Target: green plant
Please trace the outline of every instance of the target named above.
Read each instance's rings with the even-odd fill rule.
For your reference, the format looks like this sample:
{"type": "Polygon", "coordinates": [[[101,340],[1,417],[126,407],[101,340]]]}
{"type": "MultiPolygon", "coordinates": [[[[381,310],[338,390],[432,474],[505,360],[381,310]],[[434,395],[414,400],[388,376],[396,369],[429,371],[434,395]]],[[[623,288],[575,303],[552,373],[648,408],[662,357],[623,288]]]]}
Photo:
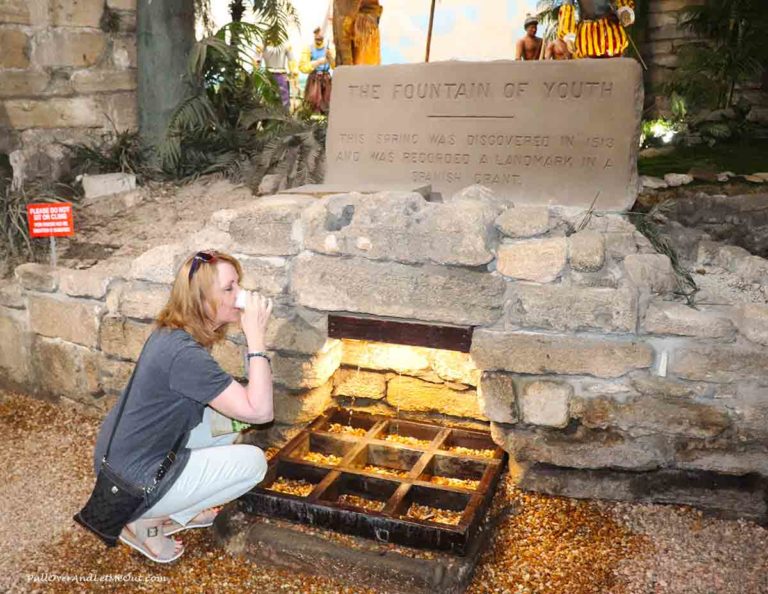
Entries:
{"type": "MultiPolygon", "coordinates": [[[[196,44],[190,57],[188,71],[189,95],[175,110],[170,120],[165,139],[158,149],[161,165],[166,174],[182,179],[219,171],[242,178],[242,172],[254,168],[263,174],[267,169],[278,167],[280,158],[288,158],[294,164],[288,168],[292,179],[312,179],[321,163],[322,143],[318,146],[319,127],[299,114],[294,118],[283,108],[275,82],[266,72],[253,69],[254,49],[265,44],[278,45],[286,41],[288,25],[296,21],[296,12],[288,0],[251,0],[258,23],[252,24],[236,20],[196,44]]],[[[244,6],[243,1],[231,3],[232,15],[240,20],[244,6]]]]}
{"type": "Polygon", "coordinates": [[[1,260],[5,267],[26,261],[37,260],[47,251],[48,240],[34,239],[29,236],[27,217],[27,205],[36,202],[57,202],[72,201],[74,193],[72,188],[65,184],[59,184],[47,185],[41,182],[33,182],[18,190],[11,189],[11,179],[3,178],[0,182],[0,254],[4,254],[1,260]]]}
{"type": "Polygon", "coordinates": [[[150,151],[141,141],[139,133],[135,131],[117,131],[103,134],[98,142],[90,143],[63,144],[72,152],[71,162],[73,175],[121,172],[136,174],[139,181],[157,176],[158,171],[150,166],[150,151]]]}
{"type": "Polygon", "coordinates": [[[768,59],[768,43],[764,42],[768,34],[768,15],[763,0],[704,0],[703,4],[689,6],[682,13],[680,27],[695,33],[700,39],[680,47],[678,66],[671,81],[663,87],[668,92],[676,92],[685,98],[690,107],[718,109],[732,106],[734,101],[734,91],[739,84],[755,79],[761,74],[768,59]]]}
{"type": "Polygon", "coordinates": [[[660,210],[661,206],[657,205],[647,213],[635,212],[628,213],[630,220],[641,234],[647,238],[657,253],[668,256],[675,274],[678,287],[675,293],[685,298],[688,306],[694,306],[695,296],[699,289],[689,270],[680,260],[676,250],[667,238],[663,235],[658,226],[653,220],[660,210]]]}

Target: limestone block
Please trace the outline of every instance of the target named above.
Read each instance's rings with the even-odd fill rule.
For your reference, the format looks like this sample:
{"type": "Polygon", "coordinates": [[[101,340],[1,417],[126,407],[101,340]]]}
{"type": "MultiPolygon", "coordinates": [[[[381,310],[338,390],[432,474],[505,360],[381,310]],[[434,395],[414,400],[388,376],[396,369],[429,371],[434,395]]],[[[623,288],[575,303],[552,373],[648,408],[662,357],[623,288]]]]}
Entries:
{"type": "Polygon", "coordinates": [[[292,390],[318,387],[326,383],[340,366],[342,358],[342,346],[339,341],[329,342],[327,349],[309,357],[278,354],[272,359],[272,369],[274,382],[292,390]]]}
{"type": "Polygon", "coordinates": [[[481,201],[467,199],[443,203],[428,202],[420,194],[413,192],[387,192],[376,194],[340,194],[323,199],[304,211],[302,217],[305,248],[320,253],[359,256],[375,260],[391,260],[407,263],[431,262],[438,264],[476,266],[490,262],[494,258],[488,247],[493,242],[492,225],[497,211],[481,201]]]}
{"type": "Polygon", "coordinates": [[[334,385],[333,396],[343,396],[355,398],[377,399],[381,399],[385,396],[387,385],[387,378],[386,374],[359,369],[347,368],[341,368],[336,373],[334,377],[334,385]]]}
{"type": "Polygon", "coordinates": [[[283,352],[307,354],[312,355],[326,348],[326,344],[334,341],[327,339],[327,316],[299,308],[293,308],[288,312],[274,311],[268,325],[265,340],[268,348],[283,352]]]}
{"type": "Polygon", "coordinates": [[[559,276],[566,263],[567,245],[564,236],[546,239],[536,239],[501,245],[498,250],[497,270],[505,276],[522,280],[527,280],[544,283],[552,281],[559,276]]]}
{"type": "Polygon", "coordinates": [[[33,56],[34,62],[40,66],[49,67],[91,67],[99,61],[106,47],[106,38],[102,32],[84,31],[61,29],[48,32],[38,37],[33,56]]]}
{"type": "Polygon", "coordinates": [[[600,270],[604,264],[605,258],[605,236],[598,232],[585,230],[571,235],[568,239],[568,244],[569,260],[572,268],[578,271],[584,271],[588,272],[600,270]]]}
{"type": "Polygon", "coordinates": [[[331,405],[333,382],[329,381],[317,388],[304,391],[299,393],[291,392],[276,385],[273,395],[275,422],[287,424],[306,424],[313,420],[331,405]]]}
{"type": "Polygon", "coordinates": [[[507,209],[495,220],[495,225],[501,233],[509,237],[516,238],[526,238],[544,234],[550,230],[549,209],[547,206],[527,206],[523,205],[507,209]]]}
{"type": "MultiPolygon", "coordinates": [[[[97,95],[99,112],[105,116],[118,130],[135,130],[138,126],[138,110],[136,97],[136,93],[131,91],[126,92],[121,92],[97,95]]],[[[102,124],[106,126],[106,121],[102,124]]]]}
{"type": "Polygon", "coordinates": [[[244,272],[244,276],[240,283],[243,288],[256,291],[263,294],[273,296],[283,293],[288,283],[288,266],[285,258],[267,257],[260,258],[243,256],[239,260],[244,272]]]}
{"type": "Polygon", "coordinates": [[[0,72],[0,97],[14,97],[33,96],[41,94],[47,88],[50,78],[47,72],[26,71],[6,71],[0,72]]]}
{"type": "Polygon", "coordinates": [[[284,256],[297,254],[301,250],[300,218],[301,212],[316,200],[305,196],[280,195],[258,199],[251,205],[237,210],[237,217],[230,222],[228,229],[239,252],[252,255],[269,256],[284,256]]]}
{"type": "Polygon", "coordinates": [[[513,375],[500,372],[483,372],[477,394],[482,412],[489,420],[501,423],[516,423],[519,418],[515,384],[513,375]]]}
{"type": "Polygon", "coordinates": [[[675,466],[680,468],[709,471],[732,475],[744,475],[752,473],[768,476],[768,450],[757,446],[747,447],[735,445],[730,448],[712,449],[708,448],[696,449],[682,449],[675,455],[675,466]]]}
{"type": "Polygon", "coordinates": [[[101,385],[106,394],[113,395],[119,395],[126,387],[133,371],[135,364],[130,362],[105,358],[100,363],[101,372],[100,379],[101,385]]]}
{"type": "Polygon", "coordinates": [[[602,428],[613,427],[628,431],[644,433],[663,433],[698,438],[705,438],[717,436],[731,425],[730,418],[722,405],[660,395],[639,395],[622,402],[608,396],[584,399],[580,404],[581,408],[580,416],[582,424],[591,428],[602,428]]]}
{"type": "Polygon", "coordinates": [[[22,313],[4,308],[0,308],[0,358],[0,378],[5,378],[17,384],[25,384],[29,378],[29,350],[30,336],[22,313]]]}
{"type": "Polygon", "coordinates": [[[637,295],[633,289],[589,288],[581,288],[559,285],[540,285],[524,283],[516,283],[509,286],[505,317],[507,328],[518,326],[566,331],[596,330],[610,332],[634,332],[637,318],[637,295]]]}
{"type": "Polygon", "coordinates": [[[624,266],[627,276],[632,283],[642,290],[648,290],[654,293],[664,293],[672,291],[678,286],[675,274],[668,256],[661,254],[637,254],[624,257],[624,266]]]}
{"type": "MultiPolygon", "coordinates": [[[[679,57],[677,54],[671,53],[667,53],[665,54],[657,54],[653,56],[651,60],[653,64],[669,68],[673,68],[678,65],[679,57]]],[[[674,187],[672,183],[670,185],[674,187]]],[[[677,185],[683,185],[682,183],[677,185]]]]}
{"type": "Polygon", "coordinates": [[[465,417],[486,420],[481,410],[475,390],[456,391],[442,384],[436,384],[404,376],[398,376],[390,380],[387,387],[386,401],[398,410],[415,412],[432,412],[461,417],[465,417]]]}
{"type": "Polygon", "coordinates": [[[290,286],[297,303],[315,309],[330,311],[346,311],[429,321],[441,321],[457,324],[484,325],[493,323],[500,317],[504,291],[504,280],[484,272],[426,265],[418,267],[394,263],[376,262],[359,258],[339,258],[310,254],[302,254],[292,262],[290,286]]]}
{"type": "Polygon", "coordinates": [[[481,373],[474,363],[469,353],[439,349],[429,349],[427,356],[429,360],[429,364],[433,371],[444,381],[459,383],[473,386],[477,386],[479,382],[481,373]]]}
{"type": "Polygon", "coordinates": [[[4,0],[0,6],[0,23],[7,24],[14,24],[27,25],[31,24],[30,10],[26,0],[4,0]]]}
{"type": "MultiPolygon", "coordinates": [[[[236,247],[233,243],[231,236],[214,225],[208,225],[187,235],[182,244],[185,250],[191,255],[203,248],[208,249],[217,250],[226,253],[231,253],[235,251],[236,247]]],[[[242,265],[246,257],[238,254],[237,258],[242,265]]]]}
{"type": "Polygon", "coordinates": [[[137,68],[138,63],[137,58],[137,53],[136,36],[132,34],[126,35],[113,35],[112,52],[112,64],[117,70],[133,69],[137,68]]]}
{"type": "Polygon", "coordinates": [[[97,347],[100,321],[106,307],[98,302],[54,296],[30,295],[28,301],[30,324],[31,329],[34,333],[53,338],[60,338],[66,341],[89,347],[97,347]]]}
{"type": "Polygon", "coordinates": [[[428,371],[431,366],[430,362],[431,350],[426,348],[366,341],[343,339],[342,365],[356,368],[392,371],[400,374],[413,375],[420,375],[428,371]]]}
{"type": "Polygon", "coordinates": [[[716,310],[695,309],[682,303],[657,301],[652,301],[649,305],[644,318],[643,325],[644,332],[655,334],[668,334],[709,338],[720,338],[729,337],[734,334],[734,328],[728,316],[716,310]]]}
{"type": "Polygon", "coordinates": [[[107,6],[112,9],[116,10],[129,11],[135,11],[137,8],[137,0],[107,0],[107,6]]]}
{"type": "MultiPolygon", "coordinates": [[[[136,175],[127,173],[107,173],[109,174],[89,175],[83,175],[82,180],[83,190],[87,199],[116,194],[133,190],[136,188],[136,175]]],[[[92,71],[81,71],[81,73],[86,72],[94,72],[92,71]]]]}
{"type": "Polygon", "coordinates": [[[109,285],[115,278],[113,274],[110,270],[101,268],[81,269],[65,269],[63,268],[58,270],[59,290],[67,295],[75,297],[86,297],[94,299],[103,300],[106,296],[109,285]]]}
{"type": "Polygon", "coordinates": [[[570,419],[570,401],[573,395],[573,387],[569,384],[561,382],[545,380],[538,380],[526,384],[523,389],[520,401],[521,414],[524,422],[530,424],[561,428],[567,426],[570,419]]]}
{"type": "Polygon", "coordinates": [[[133,261],[130,273],[134,279],[169,285],[174,282],[177,272],[187,257],[192,255],[184,246],[177,244],[156,246],[145,252],[133,261]]]}
{"type": "Polygon", "coordinates": [[[653,361],[653,350],[649,345],[634,341],[601,339],[570,336],[499,331],[484,329],[474,331],[471,353],[478,367],[485,370],[505,370],[519,373],[580,375],[584,374],[607,378],[620,376],[634,369],[649,368],[653,361]]]}
{"type": "Polygon", "coordinates": [[[26,297],[23,292],[20,284],[11,280],[0,280],[0,306],[17,309],[26,309],[26,297]]]}
{"type": "Polygon", "coordinates": [[[119,312],[126,317],[142,320],[152,320],[156,318],[170,297],[170,286],[133,281],[125,285],[121,292],[119,302],[119,312]]]}
{"type": "Polygon", "coordinates": [[[58,285],[58,279],[57,270],[47,265],[35,263],[27,263],[16,267],[14,273],[17,280],[23,288],[30,291],[49,292],[56,292],[58,285]]]}
{"type": "Polygon", "coordinates": [[[726,345],[704,345],[697,346],[692,345],[681,348],[673,353],[670,363],[670,372],[675,374],[682,379],[697,380],[720,383],[737,382],[741,381],[745,378],[766,380],[768,376],[768,353],[764,348],[750,349],[726,345]]]}
{"type": "Polygon", "coordinates": [[[736,322],[740,332],[747,338],[753,342],[766,346],[768,346],[768,305],[764,304],[751,303],[741,305],[737,313],[736,322]]]}
{"type": "Polygon", "coordinates": [[[137,361],[144,344],[152,331],[153,326],[149,324],[144,324],[116,316],[107,316],[102,320],[100,336],[100,348],[103,353],[111,357],[132,361],[137,361]]]}
{"type": "Polygon", "coordinates": [[[0,46],[3,50],[0,54],[0,68],[16,68],[20,69],[28,67],[30,62],[29,57],[29,39],[25,33],[21,31],[8,29],[0,30],[0,46]]]}
{"type": "Polygon", "coordinates": [[[225,372],[235,377],[240,378],[245,377],[245,363],[244,359],[247,348],[236,344],[227,340],[223,340],[215,344],[212,349],[211,354],[225,372]]]}
{"type": "Polygon", "coordinates": [[[507,451],[519,462],[536,462],[574,468],[620,468],[641,471],[666,466],[672,455],[671,447],[666,437],[659,435],[633,437],[614,431],[591,430],[579,425],[574,432],[553,431],[549,428],[529,428],[491,423],[491,433],[494,441],[507,451]]]}
{"type": "Polygon", "coordinates": [[[678,15],[672,12],[653,12],[649,14],[648,21],[648,26],[651,28],[661,27],[667,25],[676,25],[678,22],[678,15]]]}
{"type": "Polygon", "coordinates": [[[93,397],[101,393],[98,372],[100,358],[98,352],[58,339],[50,339],[36,336],[32,351],[32,364],[36,386],[44,393],[68,398],[88,404],[93,403],[93,397]]]}
{"type": "Polygon", "coordinates": [[[52,10],[52,23],[56,26],[79,27],[87,27],[98,28],[100,23],[104,6],[104,0],[53,0],[51,8],[52,10]]]}
{"type": "Polygon", "coordinates": [[[104,122],[102,114],[98,111],[96,103],[92,97],[70,97],[68,98],[54,98],[43,100],[35,100],[15,99],[4,101],[5,108],[4,113],[0,112],[0,126],[21,130],[32,128],[77,128],[100,127],[104,122]]]}

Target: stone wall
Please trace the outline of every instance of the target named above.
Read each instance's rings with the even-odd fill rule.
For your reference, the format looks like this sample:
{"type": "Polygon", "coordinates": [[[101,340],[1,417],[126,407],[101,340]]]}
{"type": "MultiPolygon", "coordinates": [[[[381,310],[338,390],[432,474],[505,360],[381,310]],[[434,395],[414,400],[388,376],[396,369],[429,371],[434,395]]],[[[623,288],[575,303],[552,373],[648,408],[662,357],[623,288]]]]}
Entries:
{"type": "MultiPolygon", "coordinates": [[[[644,74],[647,85],[646,98],[652,98],[657,112],[663,115],[669,115],[669,99],[659,88],[663,83],[668,82],[678,63],[678,53],[681,47],[695,39],[693,34],[682,29],[679,25],[680,14],[686,7],[702,3],[702,0],[651,0],[648,7],[649,13],[646,41],[642,48],[642,54],[650,69],[644,74]]],[[[738,90],[738,94],[745,97],[753,107],[749,117],[753,122],[768,123],[768,87],[764,78],[746,86],[738,90]]]]}
{"type": "Polygon", "coordinates": [[[106,131],[133,129],[137,123],[136,94],[137,65],[135,29],[137,0],[5,0],[0,7],[0,156],[0,166],[7,169],[9,159],[17,179],[37,175],[58,177],[66,165],[60,142],[78,142],[98,137],[106,131]]]}
{"type": "MultiPolygon", "coordinates": [[[[122,389],[183,257],[202,246],[230,251],[242,258],[246,287],[274,297],[277,304],[266,342],[273,355],[277,425],[284,426],[308,422],[334,401],[404,414],[443,414],[449,421],[490,422],[494,437],[526,472],[529,488],[566,494],[631,498],[647,491],[652,477],[664,486],[647,496],[654,500],[687,500],[686,485],[710,476],[716,485],[768,476],[768,262],[741,249],[704,240],[696,247],[694,275],[701,289],[692,308],[676,295],[681,287],[671,265],[623,215],[542,206],[508,207],[480,192],[465,191],[445,203],[426,202],[419,194],[339,195],[318,199],[295,195],[266,196],[243,208],[216,212],[206,227],[182,243],[154,247],[133,261],[107,260],[85,270],[26,264],[16,269],[16,280],[0,287],[0,367],[4,383],[69,398],[102,415],[122,389]],[[404,360],[392,354],[383,363],[375,346],[327,338],[327,313],[344,312],[475,327],[470,356],[414,349],[404,360]]],[[[213,354],[235,376],[243,375],[243,340],[235,329],[213,354]]],[[[737,505],[744,515],[760,518],[766,512],[762,495],[737,505]]]]}

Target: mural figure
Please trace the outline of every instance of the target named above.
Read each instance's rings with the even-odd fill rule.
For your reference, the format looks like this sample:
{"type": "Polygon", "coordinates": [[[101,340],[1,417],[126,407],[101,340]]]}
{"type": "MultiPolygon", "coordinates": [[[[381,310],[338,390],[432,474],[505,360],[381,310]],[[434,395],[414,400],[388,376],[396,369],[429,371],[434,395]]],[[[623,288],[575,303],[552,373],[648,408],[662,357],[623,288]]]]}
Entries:
{"type": "Polygon", "coordinates": [[[381,63],[380,37],[379,24],[383,8],[378,0],[334,0],[333,23],[334,40],[338,55],[337,65],[377,65],[381,63]]]}
{"type": "Polygon", "coordinates": [[[558,25],[557,38],[565,41],[574,58],[606,58],[622,56],[629,43],[627,34],[624,28],[633,24],[635,19],[634,8],[634,0],[568,0],[564,0],[558,14],[558,25]],[[580,22],[577,23],[574,1],[578,2],[580,22]]]}
{"type": "Polygon", "coordinates": [[[309,74],[306,84],[304,98],[314,113],[328,114],[330,102],[332,81],[331,76],[331,69],[335,66],[333,50],[325,42],[322,28],[318,27],[314,31],[314,43],[303,50],[299,67],[302,73],[309,74]]]}

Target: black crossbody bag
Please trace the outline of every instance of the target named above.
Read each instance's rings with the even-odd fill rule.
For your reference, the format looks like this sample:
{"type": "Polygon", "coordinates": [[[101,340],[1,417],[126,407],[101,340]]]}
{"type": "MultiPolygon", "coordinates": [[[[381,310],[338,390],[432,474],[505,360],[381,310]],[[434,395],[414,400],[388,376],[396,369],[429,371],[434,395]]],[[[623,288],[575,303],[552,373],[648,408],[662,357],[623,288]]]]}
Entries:
{"type": "Polygon", "coordinates": [[[173,447],[161,464],[151,486],[143,487],[125,480],[109,465],[107,459],[114,436],[125,406],[136,371],[137,363],[127,387],[105,452],[92,494],[85,505],[73,518],[78,523],[95,534],[109,547],[114,547],[124,526],[128,523],[142,505],[149,505],[149,497],[175,460],[177,452],[186,434],[180,435],[173,447]]]}

